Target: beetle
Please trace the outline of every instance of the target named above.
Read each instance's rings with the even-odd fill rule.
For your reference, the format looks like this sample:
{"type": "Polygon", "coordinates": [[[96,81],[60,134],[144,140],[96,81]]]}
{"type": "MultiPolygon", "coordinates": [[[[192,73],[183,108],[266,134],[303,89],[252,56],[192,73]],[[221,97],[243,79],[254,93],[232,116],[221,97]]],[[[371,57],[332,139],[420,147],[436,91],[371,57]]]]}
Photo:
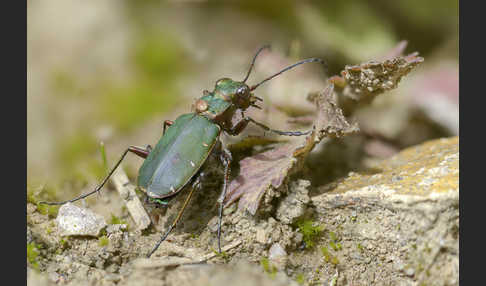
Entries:
{"type": "Polygon", "coordinates": [[[93,191],[63,202],[41,202],[52,205],[60,205],[82,199],[99,192],[129,152],[145,159],[138,172],[137,185],[147,196],[150,201],[165,205],[184,189],[190,186],[190,190],[177,216],[167,230],[147,256],[150,257],[176,226],[179,221],[195,190],[201,188],[201,179],[204,175],[203,165],[210,154],[218,155],[224,167],[224,180],[221,194],[218,200],[219,206],[218,235],[218,249],[221,254],[221,228],[223,204],[228,185],[232,157],[230,151],[221,144],[220,137],[223,132],[232,136],[240,134],[250,122],[267,131],[286,136],[300,136],[308,134],[312,131],[283,131],[272,129],[244,114],[249,107],[253,107],[261,109],[256,103],[264,100],[252,93],[258,86],[288,70],[305,63],[318,62],[325,65],[324,61],[318,58],[311,58],[300,61],[283,69],[253,86],[248,86],[246,82],[254,66],[255,61],[260,52],[271,46],[265,44],[256,52],[245,78],[241,81],[236,81],[229,78],[224,78],[217,80],[213,92],[203,91],[203,96],[196,100],[193,112],[181,115],[173,121],[168,120],[164,121],[162,136],[153,149],[149,144],[145,147],[129,146],[124,152],[121,157],[100,184],[93,191]]]}

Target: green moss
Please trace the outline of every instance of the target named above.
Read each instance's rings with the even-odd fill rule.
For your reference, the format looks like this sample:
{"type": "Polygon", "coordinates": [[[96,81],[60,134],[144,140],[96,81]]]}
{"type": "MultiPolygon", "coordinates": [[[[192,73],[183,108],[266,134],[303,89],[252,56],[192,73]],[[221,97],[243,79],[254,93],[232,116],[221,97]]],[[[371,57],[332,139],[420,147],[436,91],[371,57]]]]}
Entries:
{"type": "Polygon", "coordinates": [[[57,198],[57,188],[53,187],[52,185],[48,185],[46,184],[41,186],[40,188],[31,186],[29,182],[28,181],[27,188],[27,202],[29,203],[36,204],[36,205],[41,201],[55,201],[57,198]]]}
{"type": "Polygon", "coordinates": [[[27,260],[31,266],[32,267],[35,269],[39,269],[39,265],[37,259],[40,253],[39,249],[40,247],[34,243],[33,242],[27,244],[27,260]]]}
{"type": "Polygon", "coordinates": [[[323,247],[322,246],[321,251],[324,257],[326,262],[329,262],[331,257],[331,255],[328,250],[327,247],[323,247]]]}
{"type": "Polygon", "coordinates": [[[335,242],[339,240],[337,236],[334,232],[329,232],[329,237],[331,240],[331,241],[335,242]]]}
{"type": "Polygon", "coordinates": [[[111,214],[110,224],[126,224],[127,226],[127,222],[116,216],[112,213],[111,214]]]}
{"type": "Polygon", "coordinates": [[[364,250],[363,246],[359,243],[358,242],[357,247],[360,252],[363,252],[364,250]]]}
{"type": "Polygon", "coordinates": [[[127,231],[129,229],[129,225],[127,221],[124,220],[119,217],[115,216],[112,212],[111,214],[111,218],[109,223],[114,225],[115,224],[122,224],[126,225],[126,228],[122,230],[124,231],[127,231]]]}
{"type": "Polygon", "coordinates": [[[274,279],[276,275],[277,271],[277,268],[273,265],[272,265],[267,257],[263,257],[260,261],[260,263],[266,273],[268,273],[271,278],[274,279]]]}
{"type": "Polygon", "coordinates": [[[99,243],[98,241],[99,246],[103,247],[108,245],[109,243],[109,239],[104,235],[98,238],[99,243]]]}
{"type": "Polygon", "coordinates": [[[60,207],[60,206],[53,205],[39,204],[38,202],[37,207],[37,211],[42,214],[44,215],[48,215],[49,218],[53,218],[57,217],[58,211],[60,207]]]}
{"type": "Polygon", "coordinates": [[[221,251],[221,253],[215,249],[213,248],[212,247],[213,254],[214,252],[216,256],[221,258],[227,262],[228,262],[230,258],[229,254],[225,251],[221,251]]]}
{"type": "Polygon", "coordinates": [[[301,285],[303,285],[305,282],[305,275],[302,273],[301,273],[297,275],[296,278],[296,282],[301,285]]]}
{"type": "Polygon", "coordinates": [[[323,225],[314,225],[314,222],[311,220],[301,220],[296,223],[300,233],[302,233],[303,237],[303,241],[305,242],[306,246],[306,248],[312,248],[315,244],[315,243],[325,228],[325,226],[323,225]]]}
{"type": "Polygon", "coordinates": [[[36,205],[38,212],[44,215],[48,215],[50,219],[51,218],[55,218],[57,215],[60,206],[41,204],[38,202],[45,201],[55,201],[57,197],[56,194],[56,188],[48,185],[43,185],[40,189],[28,186],[27,189],[27,202],[36,205]]]}
{"type": "Polygon", "coordinates": [[[338,251],[342,249],[342,247],[340,243],[336,243],[332,241],[329,244],[329,245],[334,251],[338,251]]]}
{"type": "Polygon", "coordinates": [[[333,263],[331,264],[335,265],[339,264],[339,261],[337,257],[331,254],[327,248],[322,246],[321,251],[324,257],[326,263],[333,263]]]}

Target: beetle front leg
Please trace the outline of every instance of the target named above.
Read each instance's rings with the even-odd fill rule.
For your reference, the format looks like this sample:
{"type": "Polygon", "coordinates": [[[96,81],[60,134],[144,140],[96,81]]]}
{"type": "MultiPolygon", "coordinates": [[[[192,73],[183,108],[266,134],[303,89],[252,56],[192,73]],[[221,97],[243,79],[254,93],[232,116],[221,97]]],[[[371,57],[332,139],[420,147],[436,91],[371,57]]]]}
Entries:
{"type": "Polygon", "coordinates": [[[312,130],[301,132],[303,131],[283,131],[272,129],[265,125],[256,121],[253,119],[249,117],[245,117],[244,120],[248,122],[251,122],[255,124],[265,130],[271,132],[281,135],[290,136],[301,136],[310,134],[312,131],[312,130]]]}
{"type": "Polygon", "coordinates": [[[101,189],[112,175],[124,159],[128,152],[134,153],[135,154],[140,157],[145,158],[147,157],[150,152],[151,148],[149,144],[146,149],[139,147],[135,146],[131,146],[124,151],[120,159],[119,159],[115,165],[101,183],[101,184],[97,186],[94,190],[88,193],[79,196],[73,199],[60,202],[39,202],[40,204],[55,205],[62,205],[69,202],[71,203],[87,197],[95,193],[100,191],[101,189]]]}
{"type": "Polygon", "coordinates": [[[220,159],[224,166],[224,176],[223,189],[220,198],[218,199],[219,205],[220,203],[219,210],[218,231],[218,248],[220,254],[221,252],[221,245],[220,241],[221,235],[221,228],[223,211],[224,201],[226,195],[228,184],[230,172],[230,166],[232,159],[231,153],[228,149],[224,148],[223,147],[220,157],[220,159]]]}

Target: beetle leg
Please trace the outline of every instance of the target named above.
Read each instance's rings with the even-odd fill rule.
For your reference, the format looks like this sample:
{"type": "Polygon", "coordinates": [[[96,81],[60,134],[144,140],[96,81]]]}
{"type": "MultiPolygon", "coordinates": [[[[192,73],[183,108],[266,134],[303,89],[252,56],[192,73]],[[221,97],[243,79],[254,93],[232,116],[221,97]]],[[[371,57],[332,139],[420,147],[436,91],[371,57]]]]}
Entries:
{"type": "Polygon", "coordinates": [[[245,121],[254,123],[255,124],[265,130],[268,131],[281,135],[290,136],[301,136],[309,134],[313,131],[312,130],[301,132],[303,131],[284,131],[276,130],[272,129],[261,123],[260,123],[249,117],[245,117],[245,121]]]}
{"type": "Polygon", "coordinates": [[[165,120],[163,126],[163,135],[165,134],[167,126],[170,126],[175,122],[170,120],[165,120]]]}
{"type": "Polygon", "coordinates": [[[151,152],[152,148],[150,145],[147,145],[146,148],[144,148],[136,146],[130,146],[127,150],[134,154],[145,159],[149,154],[151,152]]]}
{"type": "Polygon", "coordinates": [[[128,152],[131,152],[143,158],[146,158],[150,152],[151,151],[147,148],[148,149],[142,149],[144,148],[133,146],[128,147],[123,153],[121,157],[115,165],[101,183],[101,184],[97,186],[94,190],[90,192],[79,196],[73,199],[68,200],[60,202],[39,202],[40,204],[55,205],[62,205],[66,203],[71,202],[71,203],[87,197],[95,193],[100,191],[101,189],[112,175],[114,172],[124,159],[128,152]]]}
{"type": "Polygon", "coordinates": [[[184,202],[184,203],[176,218],[170,226],[168,230],[166,232],[161,238],[153,249],[148,253],[147,258],[151,258],[150,257],[158,248],[162,242],[166,239],[169,234],[176,226],[178,222],[181,218],[183,213],[189,202],[195,190],[200,188],[201,184],[200,185],[201,178],[204,174],[205,173],[201,172],[200,173],[197,177],[192,184],[190,193],[189,194],[184,202]]]}
{"type": "Polygon", "coordinates": [[[241,133],[246,127],[249,122],[249,121],[244,119],[239,121],[238,122],[238,123],[233,126],[230,130],[226,131],[229,134],[235,136],[241,133]]]}
{"type": "Polygon", "coordinates": [[[218,199],[219,205],[220,203],[219,210],[218,231],[218,248],[220,254],[221,252],[221,246],[220,242],[221,234],[221,229],[224,201],[226,195],[228,184],[230,172],[230,166],[232,159],[231,153],[228,149],[224,148],[223,149],[220,158],[224,166],[224,176],[223,189],[220,198],[218,199]]]}
{"type": "Polygon", "coordinates": [[[151,145],[149,144],[147,145],[146,146],[146,152],[147,150],[149,154],[152,150],[153,149],[151,145]]]}

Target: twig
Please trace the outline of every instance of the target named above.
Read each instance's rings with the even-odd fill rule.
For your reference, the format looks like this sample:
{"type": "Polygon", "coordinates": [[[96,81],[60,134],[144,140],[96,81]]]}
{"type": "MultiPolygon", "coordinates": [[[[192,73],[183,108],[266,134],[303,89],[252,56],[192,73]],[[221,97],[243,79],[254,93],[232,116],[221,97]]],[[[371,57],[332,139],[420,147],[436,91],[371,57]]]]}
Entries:
{"type": "Polygon", "coordinates": [[[135,192],[135,188],[130,182],[126,174],[122,169],[123,168],[118,168],[114,173],[111,178],[111,180],[115,186],[120,196],[124,201],[126,205],[128,211],[133,219],[139,230],[146,229],[150,225],[151,221],[141,202],[140,201],[135,192]]]}

